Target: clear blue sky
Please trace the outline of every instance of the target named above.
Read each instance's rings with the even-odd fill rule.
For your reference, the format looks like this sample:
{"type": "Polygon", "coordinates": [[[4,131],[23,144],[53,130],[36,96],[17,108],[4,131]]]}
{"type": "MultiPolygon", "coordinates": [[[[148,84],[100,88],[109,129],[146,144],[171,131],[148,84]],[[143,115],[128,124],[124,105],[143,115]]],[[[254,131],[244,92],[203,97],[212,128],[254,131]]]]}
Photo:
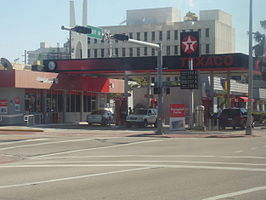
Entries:
{"type": "MultiPolygon", "coordinates": [[[[50,46],[56,47],[58,42],[62,45],[67,39],[68,33],[60,29],[61,25],[69,25],[69,0],[0,0],[1,4],[0,19],[0,57],[8,58],[12,63],[16,58],[20,58],[19,62],[23,61],[24,50],[30,51],[38,49],[40,42],[45,42],[50,46]]],[[[126,10],[147,8],[170,7],[174,7],[182,11],[182,17],[189,11],[199,13],[199,10],[214,9],[220,9],[232,15],[233,17],[233,26],[236,30],[236,52],[248,53],[248,35],[247,37],[248,26],[249,0],[113,0],[101,0],[97,1],[93,0],[88,0],[88,24],[98,26],[117,25],[126,18],[126,10]]],[[[266,0],[253,0],[254,8],[254,22],[253,31],[258,31],[263,32],[259,24],[259,20],[266,20],[266,0]]],[[[82,0],[75,0],[76,18],[77,25],[81,23],[82,0]]]]}

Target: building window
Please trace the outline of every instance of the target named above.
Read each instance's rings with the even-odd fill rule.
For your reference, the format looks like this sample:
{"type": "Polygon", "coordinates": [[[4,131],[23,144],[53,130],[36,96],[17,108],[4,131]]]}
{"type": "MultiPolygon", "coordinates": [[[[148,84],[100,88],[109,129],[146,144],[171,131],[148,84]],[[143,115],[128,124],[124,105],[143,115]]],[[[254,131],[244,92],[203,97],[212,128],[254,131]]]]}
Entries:
{"type": "Polygon", "coordinates": [[[170,77],[166,77],[166,81],[168,82],[172,80],[171,79],[170,77]]]}
{"type": "Polygon", "coordinates": [[[94,43],[97,44],[97,39],[94,39],[94,43]]]}
{"type": "Polygon", "coordinates": [[[208,28],[204,31],[207,31],[205,33],[205,37],[209,37],[209,28],[208,28]]]}
{"type": "Polygon", "coordinates": [[[177,40],[178,40],[178,30],[175,30],[174,33],[174,39],[177,40]]]}
{"type": "Polygon", "coordinates": [[[151,77],[151,83],[155,83],[155,77],[151,77]]]}
{"type": "Polygon", "coordinates": [[[170,53],[170,46],[167,46],[166,49],[166,55],[168,55],[169,57],[170,53]]]}
{"type": "Polygon", "coordinates": [[[122,48],[122,56],[125,57],[126,55],[126,48],[122,48]]]}
{"type": "Polygon", "coordinates": [[[115,56],[118,57],[119,56],[118,53],[118,48],[115,48],[115,56]]]}
{"type": "Polygon", "coordinates": [[[206,54],[209,54],[210,52],[210,45],[208,44],[206,44],[206,54]]]}
{"type": "Polygon", "coordinates": [[[200,39],[201,35],[201,29],[198,29],[199,37],[200,39]]]}
{"type": "Polygon", "coordinates": [[[146,32],[144,32],[144,41],[147,41],[148,35],[148,33],[146,32]]]}
{"type": "Polygon", "coordinates": [[[129,38],[133,39],[133,33],[129,33],[129,38]]]}
{"type": "Polygon", "coordinates": [[[140,32],[137,32],[137,40],[140,40],[140,32]]]}
{"type": "Polygon", "coordinates": [[[159,40],[162,41],[163,39],[163,32],[161,31],[159,31],[159,40]]]}
{"type": "Polygon", "coordinates": [[[153,47],[152,50],[151,55],[154,56],[155,56],[155,49],[153,47]]]}
{"type": "Polygon", "coordinates": [[[133,48],[129,48],[129,56],[132,57],[133,57],[133,48]]]}
{"type": "Polygon", "coordinates": [[[94,49],[94,57],[97,58],[97,49],[94,49]]]}
{"type": "Polygon", "coordinates": [[[89,48],[87,52],[89,54],[87,55],[89,59],[91,56],[90,57],[91,52],[89,48]]]}
{"type": "Polygon", "coordinates": [[[180,46],[176,45],[174,47],[174,54],[177,55],[178,55],[178,47],[180,46]]]}
{"type": "Polygon", "coordinates": [[[91,39],[88,37],[87,39],[87,43],[90,44],[91,39]]]}
{"type": "Polygon", "coordinates": [[[147,47],[144,47],[144,55],[147,56],[147,47]]]}
{"type": "Polygon", "coordinates": [[[140,56],[140,48],[137,48],[137,56],[140,56]]]}
{"type": "Polygon", "coordinates": [[[152,35],[152,36],[151,40],[154,41],[155,41],[155,32],[153,30],[152,35]]]}
{"type": "Polygon", "coordinates": [[[104,43],[104,39],[103,40],[102,38],[101,43],[104,43]]]}
{"type": "Polygon", "coordinates": [[[104,55],[104,49],[101,49],[101,56],[103,59],[104,55]]]}
{"type": "Polygon", "coordinates": [[[167,40],[170,40],[170,36],[171,32],[169,31],[167,31],[167,40]]]}

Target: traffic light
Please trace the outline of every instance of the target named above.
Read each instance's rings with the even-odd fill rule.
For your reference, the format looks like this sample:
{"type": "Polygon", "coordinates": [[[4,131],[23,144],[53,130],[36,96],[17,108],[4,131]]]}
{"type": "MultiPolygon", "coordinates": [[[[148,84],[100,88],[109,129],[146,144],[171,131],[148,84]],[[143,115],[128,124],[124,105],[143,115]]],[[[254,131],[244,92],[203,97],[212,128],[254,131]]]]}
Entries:
{"type": "Polygon", "coordinates": [[[168,87],[169,88],[165,88],[165,94],[168,95],[170,94],[170,88],[168,87]]]}
{"type": "Polygon", "coordinates": [[[124,34],[114,34],[116,35],[112,35],[112,38],[117,40],[124,41],[128,41],[129,40],[129,36],[128,36],[124,34]]]}
{"type": "Polygon", "coordinates": [[[75,26],[75,27],[71,29],[73,31],[84,34],[91,34],[92,31],[91,28],[86,27],[82,26],[75,26]]]}
{"type": "Polygon", "coordinates": [[[161,94],[161,88],[157,87],[152,88],[154,89],[154,94],[161,94]]]}

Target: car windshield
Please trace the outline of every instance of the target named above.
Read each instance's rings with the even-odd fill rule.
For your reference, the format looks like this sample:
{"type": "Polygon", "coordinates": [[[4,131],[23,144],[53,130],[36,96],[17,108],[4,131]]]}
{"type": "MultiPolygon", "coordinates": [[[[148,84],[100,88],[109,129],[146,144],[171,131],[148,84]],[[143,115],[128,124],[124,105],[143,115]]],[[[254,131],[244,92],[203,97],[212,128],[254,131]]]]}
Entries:
{"type": "Polygon", "coordinates": [[[238,109],[225,109],[224,111],[223,109],[222,115],[233,116],[239,115],[240,114],[240,110],[238,109]]]}
{"type": "Polygon", "coordinates": [[[145,109],[138,109],[134,111],[134,114],[141,115],[146,115],[147,114],[147,110],[145,109]]]}

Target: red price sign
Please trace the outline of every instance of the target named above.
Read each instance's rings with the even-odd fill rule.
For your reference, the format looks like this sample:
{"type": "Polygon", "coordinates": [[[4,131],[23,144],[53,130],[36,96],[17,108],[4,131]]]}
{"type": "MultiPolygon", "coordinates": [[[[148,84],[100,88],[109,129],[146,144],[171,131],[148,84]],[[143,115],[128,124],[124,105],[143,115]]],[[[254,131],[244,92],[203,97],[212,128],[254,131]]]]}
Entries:
{"type": "Polygon", "coordinates": [[[173,118],[185,117],[185,104],[170,104],[170,117],[173,118]]]}

